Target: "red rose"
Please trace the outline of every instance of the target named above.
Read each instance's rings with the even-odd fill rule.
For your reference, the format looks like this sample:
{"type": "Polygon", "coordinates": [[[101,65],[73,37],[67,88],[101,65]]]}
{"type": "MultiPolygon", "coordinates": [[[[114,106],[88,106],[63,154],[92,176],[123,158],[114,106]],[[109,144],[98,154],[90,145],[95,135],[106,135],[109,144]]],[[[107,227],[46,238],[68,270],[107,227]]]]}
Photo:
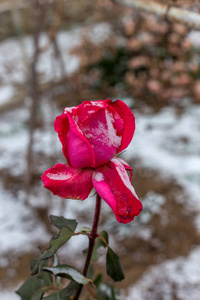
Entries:
{"type": "Polygon", "coordinates": [[[135,128],[135,118],[128,106],[120,100],[113,102],[107,98],[107,100],[91,101],[86,101],[75,107],[69,108],[65,108],[63,114],[57,117],[54,124],[55,131],[57,132],[62,145],[63,153],[67,160],[68,165],[58,164],[44,172],[42,179],[45,187],[60,197],[83,200],[87,198],[93,187],[95,188],[98,193],[108,204],[112,209],[115,214],[118,221],[123,223],[127,223],[133,220],[135,215],[138,215],[142,209],[142,205],[137,196],[130,182],[126,169],[132,171],[130,167],[122,160],[114,156],[125,149],[129,144],[133,136],[135,128]]]}

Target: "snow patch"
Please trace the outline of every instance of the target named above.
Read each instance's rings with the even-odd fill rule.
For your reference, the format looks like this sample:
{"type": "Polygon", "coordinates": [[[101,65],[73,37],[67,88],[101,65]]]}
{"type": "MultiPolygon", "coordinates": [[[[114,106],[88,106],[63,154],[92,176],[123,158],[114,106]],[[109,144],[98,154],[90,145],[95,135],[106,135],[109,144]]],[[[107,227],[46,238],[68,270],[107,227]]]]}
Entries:
{"type": "Polygon", "coordinates": [[[42,243],[48,240],[49,235],[46,231],[41,223],[35,225],[35,218],[30,216],[33,214],[31,208],[25,206],[23,202],[16,198],[14,199],[12,195],[8,192],[4,191],[0,185],[0,191],[1,195],[0,202],[0,207],[4,207],[0,212],[0,229],[1,233],[0,238],[1,250],[1,254],[9,253],[7,252],[11,251],[15,251],[15,253],[24,251],[25,252],[30,251],[33,247],[33,242],[42,243]]]}
{"type": "Polygon", "coordinates": [[[74,108],[75,109],[77,108],[74,106],[71,107],[68,107],[64,108],[64,113],[67,114],[65,113],[70,113],[71,114],[74,108]]]}
{"type": "Polygon", "coordinates": [[[162,174],[173,177],[184,189],[188,193],[189,203],[185,203],[189,206],[194,208],[200,213],[200,203],[199,199],[200,191],[200,107],[197,105],[185,107],[185,112],[181,114],[176,114],[175,108],[171,107],[165,108],[156,114],[145,114],[135,113],[137,127],[135,133],[134,137],[126,152],[126,159],[136,159],[141,161],[143,166],[150,169],[157,170],[162,174]]]}
{"type": "Polygon", "coordinates": [[[48,172],[50,173],[46,173],[46,175],[49,179],[54,180],[61,180],[65,181],[63,180],[67,180],[71,178],[72,178],[72,174],[70,173],[64,173],[62,172],[58,173],[54,173],[48,172]]]}
{"type": "Polygon", "coordinates": [[[113,127],[114,120],[113,116],[106,110],[105,109],[106,119],[106,123],[105,123],[98,121],[96,126],[94,127],[86,126],[82,127],[82,132],[92,145],[97,143],[95,142],[100,142],[102,146],[103,145],[106,145],[110,147],[112,147],[119,148],[119,147],[121,143],[122,137],[117,135],[116,129],[113,127]]]}
{"type": "Polygon", "coordinates": [[[94,25],[92,29],[90,31],[88,36],[90,41],[97,44],[105,42],[109,37],[112,33],[111,27],[110,24],[106,23],[100,23],[95,25],[94,25]]]}
{"type": "Polygon", "coordinates": [[[169,260],[157,266],[153,267],[143,275],[141,279],[129,290],[129,294],[126,300],[131,300],[135,299],[140,300],[156,300],[160,299],[167,300],[173,300],[175,297],[180,300],[199,300],[200,290],[200,247],[198,247],[192,251],[188,257],[181,257],[173,260],[169,260]]]}
{"type": "Polygon", "coordinates": [[[105,105],[106,104],[102,101],[92,101],[89,103],[84,104],[89,106],[92,105],[98,107],[104,107],[105,105]]]}
{"type": "Polygon", "coordinates": [[[0,106],[1,106],[9,102],[11,102],[12,97],[15,95],[15,91],[14,87],[13,87],[9,85],[4,85],[6,86],[0,86],[0,106]]]}
{"type": "Polygon", "coordinates": [[[98,172],[96,173],[94,178],[96,182],[104,181],[104,177],[102,173],[98,172]]]}
{"type": "Polygon", "coordinates": [[[187,36],[192,43],[194,47],[199,49],[200,47],[200,34],[199,30],[197,31],[198,30],[193,30],[187,35],[189,36],[187,36]]]}

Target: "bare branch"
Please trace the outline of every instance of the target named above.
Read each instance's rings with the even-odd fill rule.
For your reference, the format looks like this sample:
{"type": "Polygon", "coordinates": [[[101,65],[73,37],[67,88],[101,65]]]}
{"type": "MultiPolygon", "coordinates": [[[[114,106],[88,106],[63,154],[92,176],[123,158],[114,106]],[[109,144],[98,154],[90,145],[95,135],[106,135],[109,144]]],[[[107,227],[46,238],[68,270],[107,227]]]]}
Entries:
{"type": "Polygon", "coordinates": [[[114,2],[123,5],[138,9],[140,9],[150,13],[152,13],[158,16],[163,17],[167,17],[169,20],[181,23],[195,29],[200,29],[200,14],[186,10],[174,7],[170,7],[167,5],[157,3],[153,1],[145,0],[114,0],[114,2]]]}
{"type": "Polygon", "coordinates": [[[12,11],[14,9],[20,9],[24,8],[28,6],[27,3],[26,3],[23,1],[7,1],[0,3],[0,14],[3,13],[4,13],[8,11],[12,11]]]}
{"type": "Polygon", "coordinates": [[[39,40],[40,29],[42,26],[42,17],[40,7],[39,0],[31,0],[32,15],[34,28],[33,36],[34,46],[34,53],[32,58],[32,62],[30,64],[29,87],[29,94],[32,101],[30,110],[29,131],[29,139],[27,153],[27,172],[25,182],[25,186],[27,194],[27,198],[28,198],[33,171],[33,150],[34,134],[36,126],[36,118],[40,97],[37,72],[36,67],[40,55],[39,40]]]}

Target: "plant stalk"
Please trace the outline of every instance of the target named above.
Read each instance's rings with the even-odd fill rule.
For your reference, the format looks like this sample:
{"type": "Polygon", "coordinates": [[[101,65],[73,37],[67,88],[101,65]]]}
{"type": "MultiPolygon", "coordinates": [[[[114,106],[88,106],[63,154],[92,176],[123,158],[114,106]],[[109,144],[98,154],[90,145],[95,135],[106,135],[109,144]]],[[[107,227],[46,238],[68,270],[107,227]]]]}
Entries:
{"type": "MultiPolygon", "coordinates": [[[[92,229],[91,232],[89,239],[89,246],[87,255],[83,271],[83,275],[86,276],[87,276],[87,274],[91,259],[95,243],[95,241],[98,235],[97,232],[100,215],[101,205],[101,198],[97,193],[96,200],[96,205],[95,212],[92,229]]],[[[82,284],[77,291],[73,299],[74,300],[78,300],[82,290],[83,286],[82,284]]]]}

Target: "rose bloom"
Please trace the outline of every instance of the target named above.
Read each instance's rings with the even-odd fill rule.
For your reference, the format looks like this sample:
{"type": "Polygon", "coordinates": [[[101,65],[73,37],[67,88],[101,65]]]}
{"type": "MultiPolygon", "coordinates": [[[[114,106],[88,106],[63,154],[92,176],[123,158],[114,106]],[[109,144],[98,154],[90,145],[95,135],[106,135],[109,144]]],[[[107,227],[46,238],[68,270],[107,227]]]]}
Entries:
{"type": "Polygon", "coordinates": [[[131,222],[142,210],[142,205],[138,198],[132,185],[131,186],[132,171],[131,167],[123,160],[115,156],[127,147],[132,139],[135,128],[135,119],[133,114],[129,107],[121,100],[112,101],[108,99],[96,101],[85,101],[81,104],[75,107],[65,108],[62,114],[55,119],[54,126],[55,130],[58,134],[62,147],[63,152],[68,164],[57,164],[52,168],[45,171],[42,177],[44,183],[44,187],[48,189],[56,195],[62,198],[66,198],[83,200],[87,198],[94,187],[102,199],[106,201],[113,211],[118,222],[123,223],[131,222]],[[127,173],[128,170],[130,174],[130,179],[127,173]]]}

